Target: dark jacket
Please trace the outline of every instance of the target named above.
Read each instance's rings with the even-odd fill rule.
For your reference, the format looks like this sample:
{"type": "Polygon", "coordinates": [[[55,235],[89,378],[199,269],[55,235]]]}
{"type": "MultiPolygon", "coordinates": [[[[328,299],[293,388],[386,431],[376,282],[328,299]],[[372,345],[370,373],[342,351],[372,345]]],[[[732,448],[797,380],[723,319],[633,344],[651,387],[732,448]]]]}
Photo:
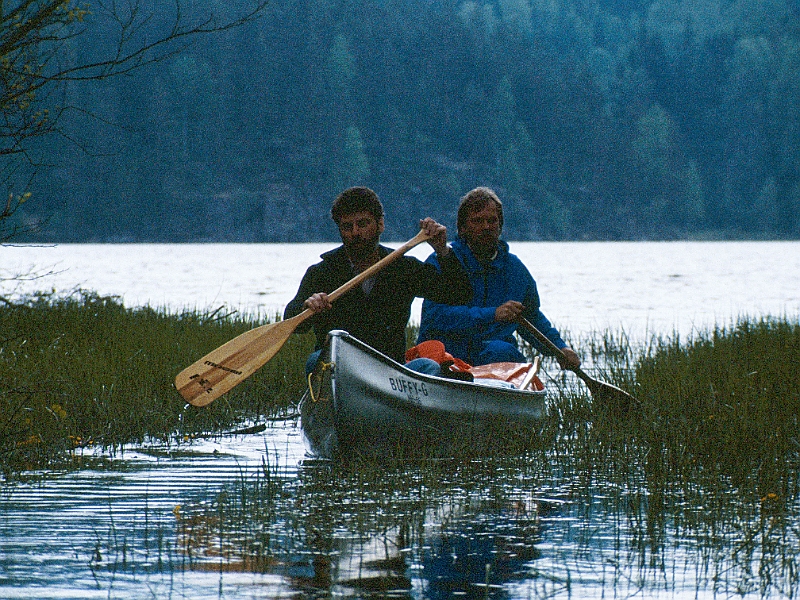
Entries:
{"type": "MultiPolygon", "coordinates": [[[[368,294],[363,283],[333,302],[333,307],[308,319],[296,330],[301,333],[313,327],[316,338],[316,349],[322,348],[329,330],[342,329],[392,358],[402,363],[406,347],[406,328],[414,298],[422,297],[446,304],[466,304],[472,298],[472,288],[466,273],[454,254],[450,251],[439,267],[424,263],[412,257],[402,256],[385,267],[372,278],[372,286],[368,294]]],[[[308,268],[302,280],[297,294],[284,310],[284,318],[288,319],[302,312],[304,301],[316,292],[330,293],[351,279],[356,275],[343,246],[321,255],[322,261],[308,268]]],[[[381,258],[391,253],[391,249],[379,246],[381,258]]]]}
{"type": "MultiPolygon", "coordinates": [[[[452,243],[452,251],[463,264],[469,276],[473,290],[473,300],[465,306],[447,306],[427,299],[423,304],[418,342],[434,339],[442,341],[450,354],[474,365],[485,341],[500,340],[516,346],[515,331],[542,353],[548,355],[550,351],[525,329],[517,329],[517,323],[495,322],[495,309],[508,300],[520,301],[526,308],[524,316],[561,349],[566,346],[559,333],[540,310],[540,301],[536,283],[528,270],[517,256],[509,252],[509,245],[501,239],[496,257],[487,264],[480,263],[464,241],[459,238],[452,243]]],[[[436,265],[435,255],[428,258],[426,262],[436,265]]]]}

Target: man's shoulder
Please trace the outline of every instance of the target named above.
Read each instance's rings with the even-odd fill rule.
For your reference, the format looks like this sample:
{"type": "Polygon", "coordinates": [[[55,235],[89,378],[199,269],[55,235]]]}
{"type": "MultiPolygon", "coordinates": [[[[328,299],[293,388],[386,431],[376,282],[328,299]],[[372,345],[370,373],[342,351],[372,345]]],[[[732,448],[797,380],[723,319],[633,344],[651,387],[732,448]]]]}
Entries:
{"type": "Polygon", "coordinates": [[[468,246],[461,238],[457,238],[450,243],[450,247],[454,254],[459,258],[462,263],[466,263],[470,259],[474,260],[472,253],[468,246]]]}
{"type": "Polygon", "coordinates": [[[341,245],[321,254],[320,257],[321,261],[310,266],[310,268],[318,268],[342,263],[348,261],[347,255],[343,245],[341,245]]]}
{"type": "MultiPolygon", "coordinates": [[[[497,253],[492,262],[499,266],[508,262],[524,266],[524,265],[517,255],[511,252],[509,244],[503,240],[498,240],[497,253]]],[[[460,259],[464,262],[469,261],[476,262],[477,260],[467,244],[459,238],[450,245],[460,259]]]]}
{"type": "Polygon", "coordinates": [[[505,240],[500,240],[498,246],[498,258],[516,262],[521,264],[522,262],[520,258],[515,254],[511,252],[509,244],[505,240]]]}
{"type": "Polygon", "coordinates": [[[312,264],[307,268],[306,273],[316,275],[325,273],[340,269],[343,265],[347,264],[347,259],[343,245],[325,252],[320,255],[320,261],[312,264]]]}
{"type": "Polygon", "coordinates": [[[510,251],[508,243],[501,240],[498,249],[498,255],[495,261],[506,265],[506,269],[517,274],[516,277],[523,274],[532,277],[530,271],[521,259],[517,255],[510,251]]]}
{"type": "Polygon", "coordinates": [[[322,262],[339,259],[345,255],[345,250],[343,245],[339,245],[332,249],[325,252],[320,255],[322,262]]]}

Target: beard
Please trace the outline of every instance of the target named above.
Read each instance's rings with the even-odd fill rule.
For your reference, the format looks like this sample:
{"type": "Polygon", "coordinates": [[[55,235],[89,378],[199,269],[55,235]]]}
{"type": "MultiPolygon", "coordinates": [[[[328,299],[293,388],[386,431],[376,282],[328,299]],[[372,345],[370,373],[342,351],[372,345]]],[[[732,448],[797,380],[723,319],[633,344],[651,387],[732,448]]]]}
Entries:
{"type": "Polygon", "coordinates": [[[357,238],[346,243],[343,244],[351,261],[356,262],[363,261],[369,258],[377,248],[379,241],[379,234],[367,239],[363,239],[357,238]]]}
{"type": "Polygon", "coordinates": [[[497,250],[499,240],[499,236],[492,232],[484,232],[475,236],[471,236],[467,241],[469,247],[479,260],[484,260],[492,257],[497,250]]]}

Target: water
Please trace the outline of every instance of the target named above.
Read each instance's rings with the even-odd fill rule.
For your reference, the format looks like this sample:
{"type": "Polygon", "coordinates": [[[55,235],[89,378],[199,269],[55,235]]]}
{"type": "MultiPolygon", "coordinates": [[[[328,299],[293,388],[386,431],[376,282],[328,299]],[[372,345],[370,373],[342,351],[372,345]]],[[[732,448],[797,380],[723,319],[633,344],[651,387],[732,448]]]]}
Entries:
{"type": "MultiPolygon", "coordinates": [[[[717,324],[726,325],[739,316],[800,314],[800,242],[720,242],[518,243],[510,244],[532,272],[539,287],[544,313],[561,329],[578,335],[589,331],[622,330],[633,336],[678,331],[683,335],[717,324]]],[[[128,306],[148,305],[173,309],[214,309],[223,305],[240,311],[269,315],[282,310],[296,291],[304,270],[333,244],[262,244],[98,245],[89,244],[30,247],[0,247],[0,295],[10,297],[35,290],[89,288],[105,295],[119,295],[128,306]],[[12,275],[27,274],[26,281],[13,281],[12,275]]],[[[423,244],[409,253],[423,259],[429,254],[429,246],[423,244]]],[[[411,320],[419,320],[420,301],[416,302],[411,320]]]]}
{"type": "MultiPolygon", "coordinates": [[[[797,597],[800,546],[796,495],[787,513],[770,513],[769,498],[739,498],[725,481],[693,483],[688,490],[662,498],[649,489],[641,472],[620,477],[601,463],[541,455],[488,463],[390,466],[374,474],[309,460],[295,419],[273,422],[263,434],[228,436],[173,448],[132,448],[114,457],[85,456],[81,470],[34,474],[30,482],[4,486],[0,493],[0,598],[253,598],[257,597],[566,598],[635,597],[646,598],[797,597]]],[[[544,311],[560,328],[577,334],[619,328],[636,335],[682,333],[735,320],[739,315],[800,315],[800,242],[669,243],[520,243],[511,245],[531,269],[540,286],[544,311]]],[[[128,306],[147,304],[172,310],[230,307],[249,313],[274,314],[291,298],[306,266],[332,245],[101,245],[38,247],[0,247],[0,296],[9,297],[54,288],[62,291],[82,287],[121,297],[128,306]]]]}
{"type": "Polygon", "coordinates": [[[265,457],[280,456],[282,475],[297,477],[297,466],[303,456],[303,444],[296,426],[273,428],[268,436],[233,436],[222,441],[197,441],[189,448],[140,448],[130,450],[110,461],[90,456],[84,457],[85,467],[75,472],[41,474],[33,484],[5,486],[0,497],[2,516],[0,523],[0,598],[145,598],[218,597],[219,575],[196,573],[187,579],[172,572],[187,568],[188,554],[179,548],[180,517],[191,507],[213,502],[223,488],[260,472],[265,457]]]}

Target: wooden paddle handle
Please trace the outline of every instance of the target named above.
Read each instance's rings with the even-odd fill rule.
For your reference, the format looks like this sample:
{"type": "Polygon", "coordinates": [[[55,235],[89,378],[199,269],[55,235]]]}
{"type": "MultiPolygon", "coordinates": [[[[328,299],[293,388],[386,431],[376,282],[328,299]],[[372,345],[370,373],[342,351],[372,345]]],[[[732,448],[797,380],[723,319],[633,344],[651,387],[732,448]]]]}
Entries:
{"type": "Polygon", "coordinates": [[[567,359],[562,350],[559,348],[548,338],[523,316],[520,315],[517,319],[518,323],[530,332],[556,356],[563,359],[567,359]]]}
{"type": "MultiPolygon", "coordinates": [[[[205,406],[238,384],[271,359],[300,324],[315,313],[310,308],[304,311],[289,319],[261,326],[241,334],[205,356],[179,373],[175,379],[175,387],[187,402],[195,406],[205,406]]],[[[331,302],[339,297],[411,249],[429,238],[423,230],[409,241],[340,287],[329,295],[331,302]]]]}
{"type": "Polygon", "coordinates": [[[422,229],[416,236],[392,252],[376,263],[360,273],[332,292],[328,296],[331,303],[367,279],[371,277],[387,265],[403,255],[416,246],[428,240],[430,236],[422,229]]]}
{"type": "MultiPolygon", "coordinates": [[[[403,255],[416,246],[428,240],[430,236],[422,229],[418,234],[401,246],[333,291],[328,296],[329,301],[333,302],[342,296],[346,293],[377,273],[390,263],[403,255]]],[[[315,314],[312,310],[307,308],[295,317],[298,325],[315,314]]]]}

